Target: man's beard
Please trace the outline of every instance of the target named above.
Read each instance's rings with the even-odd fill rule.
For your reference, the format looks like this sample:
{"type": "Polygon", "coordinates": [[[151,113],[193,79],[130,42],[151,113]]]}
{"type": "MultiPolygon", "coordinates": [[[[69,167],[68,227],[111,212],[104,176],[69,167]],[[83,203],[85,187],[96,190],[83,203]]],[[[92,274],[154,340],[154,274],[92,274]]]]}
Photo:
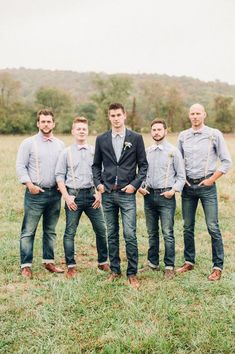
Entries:
{"type": "Polygon", "coordinates": [[[51,134],[53,129],[47,130],[49,131],[45,131],[42,129],[40,129],[41,133],[43,133],[45,135],[50,135],[51,134]]]}
{"type": "Polygon", "coordinates": [[[165,133],[163,136],[158,138],[159,137],[153,137],[153,138],[156,142],[160,142],[161,141],[165,138],[165,133]]]}

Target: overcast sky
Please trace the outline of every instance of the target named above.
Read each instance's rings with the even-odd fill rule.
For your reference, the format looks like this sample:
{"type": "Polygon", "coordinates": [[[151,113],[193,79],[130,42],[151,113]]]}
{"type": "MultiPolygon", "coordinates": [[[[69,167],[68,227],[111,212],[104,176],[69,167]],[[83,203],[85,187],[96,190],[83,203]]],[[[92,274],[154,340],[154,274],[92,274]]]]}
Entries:
{"type": "Polygon", "coordinates": [[[179,76],[186,75],[206,81],[221,80],[235,85],[235,0],[0,0],[0,69],[25,67],[34,68],[72,70],[80,72],[91,71],[113,73],[155,73],[179,76]]]}

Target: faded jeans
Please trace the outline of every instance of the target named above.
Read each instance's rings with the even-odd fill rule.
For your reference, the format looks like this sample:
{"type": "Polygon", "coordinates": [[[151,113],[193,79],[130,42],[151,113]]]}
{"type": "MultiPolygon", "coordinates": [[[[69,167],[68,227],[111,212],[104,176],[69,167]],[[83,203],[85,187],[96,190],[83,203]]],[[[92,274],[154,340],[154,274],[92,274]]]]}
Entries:
{"type": "Polygon", "coordinates": [[[94,196],[95,188],[80,189],[76,189],[68,188],[68,193],[75,196],[75,200],[77,207],[77,211],[69,210],[65,203],[66,221],[66,227],[64,235],[64,247],[66,263],[68,267],[74,267],[76,263],[74,256],[74,240],[78,225],[79,225],[80,218],[83,212],[87,215],[91,222],[94,231],[96,236],[96,244],[98,256],[98,263],[102,264],[107,262],[108,254],[107,245],[106,228],[102,208],[93,209],[92,205],[95,199],[94,196]]]}
{"type": "Polygon", "coordinates": [[[24,215],[21,232],[20,241],[20,247],[21,267],[32,266],[33,256],[33,250],[35,235],[40,218],[43,217],[42,223],[43,229],[43,263],[54,263],[54,243],[56,236],[55,228],[59,218],[61,202],[61,193],[54,187],[52,188],[44,188],[45,191],[38,194],[31,194],[27,188],[25,192],[24,205],[24,215]]]}
{"type": "Polygon", "coordinates": [[[127,271],[127,276],[134,275],[137,273],[138,267],[138,251],[136,233],[136,197],[134,193],[130,194],[120,191],[113,191],[109,193],[105,191],[102,195],[104,213],[107,227],[110,267],[113,273],[119,274],[121,273],[120,262],[121,262],[119,254],[119,210],[122,218],[123,231],[126,249],[126,253],[128,262],[127,271]]]}
{"type": "Polygon", "coordinates": [[[160,220],[164,243],[165,247],[164,262],[166,267],[174,267],[175,259],[175,250],[174,227],[174,218],[176,206],[175,195],[170,199],[164,198],[166,197],[160,195],[161,193],[151,189],[150,194],[144,196],[144,203],[146,222],[147,229],[149,240],[148,261],[157,267],[159,264],[159,245],[160,241],[159,234],[159,222],[160,220]]]}
{"type": "Polygon", "coordinates": [[[199,187],[195,185],[191,187],[185,186],[182,193],[182,208],[184,223],[184,255],[185,261],[194,264],[195,262],[195,242],[194,238],[195,218],[196,211],[198,204],[199,200],[201,200],[202,205],[204,212],[206,222],[208,231],[211,237],[212,245],[212,255],[213,267],[218,268],[222,270],[223,266],[224,254],[222,237],[219,226],[218,219],[218,206],[216,186],[215,184],[209,187],[205,186],[199,187]]]}

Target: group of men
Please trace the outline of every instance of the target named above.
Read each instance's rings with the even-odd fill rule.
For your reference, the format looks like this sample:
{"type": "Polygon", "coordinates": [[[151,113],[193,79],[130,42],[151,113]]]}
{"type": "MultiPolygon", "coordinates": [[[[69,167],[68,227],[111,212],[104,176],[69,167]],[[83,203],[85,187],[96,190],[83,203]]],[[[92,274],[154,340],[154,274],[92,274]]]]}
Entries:
{"type": "Polygon", "coordinates": [[[129,284],[134,288],[139,288],[140,284],[137,277],[138,267],[138,249],[136,231],[136,192],[143,194],[147,229],[149,238],[148,267],[153,270],[159,270],[159,220],[161,225],[165,248],[164,260],[165,268],[165,279],[171,279],[177,274],[193,270],[195,262],[195,244],[194,237],[195,217],[198,201],[201,200],[209,233],[211,237],[213,269],[207,280],[214,281],[220,279],[223,268],[224,255],[222,238],[218,222],[218,205],[215,181],[229,170],[231,159],[222,134],[219,130],[207,127],[204,123],[206,113],[202,105],[196,103],[190,107],[189,114],[191,128],[180,133],[176,148],[166,140],[167,128],[165,121],[161,119],[154,119],[151,124],[151,134],[154,144],[145,151],[142,135],[125,128],[126,113],[122,104],[114,103],[109,106],[108,117],[112,129],[97,137],[95,148],[87,144],[88,128],[88,120],[83,117],[74,118],[72,129],[72,134],[75,139],[75,144],[65,148],[63,142],[54,137],[53,132],[55,125],[53,112],[45,109],[38,112],[37,120],[38,134],[23,141],[18,152],[16,166],[20,182],[25,184],[24,215],[20,239],[21,273],[24,277],[32,278],[33,245],[38,222],[43,216],[43,264],[49,272],[64,273],[63,269],[54,265],[54,241],[56,236],[55,229],[59,217],[61,194],[65,201],[66,223],[63,241],[67,268],[66,276],[73,279],[76,275],[76,267],[74,241],[80,218],[84,211],[91,222],[96,238],[99,270],[110,272],[107,280],[111,282],[121,277],[119,241],[119,214],[121,215],[127,260],[127,276],[129,284]],[[174,218],[176,206],[175,192],[182,192],[182,209],[184,225],[184,254],[185,262],[181,268],[175,270],[174,218]],[[218,158],[221,162],[220,167],[216,165],[218,158]]]}

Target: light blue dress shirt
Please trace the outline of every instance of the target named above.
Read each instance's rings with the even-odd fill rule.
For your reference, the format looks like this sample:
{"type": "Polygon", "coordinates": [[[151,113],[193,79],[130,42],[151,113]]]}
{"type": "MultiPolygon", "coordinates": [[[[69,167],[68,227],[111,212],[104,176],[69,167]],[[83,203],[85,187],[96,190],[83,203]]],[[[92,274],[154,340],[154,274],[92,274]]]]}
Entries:
{"type": "Polygon", "coordinates": [[[195,131],[191,128],[180,133],[178,139],[177,143],[178,147],[181,152],[184,159],[186,174],[186,176],[190,178],[195,179],[201,178],[214,173],[216,169],[225,174],[229,169],[232,163],[230,154],[222,134],[218,129],[214,129],[207,126],[203,126],[202,130],[195,131]],[[218,158],[222,164],[217,168],[217,162],[218,158]]]}
{"type": "Polygon", "coordinates": [[[176,147],[164,140],[160,145],[155,144],[150,147],[146,150],[147,160],[149,165],[148,169],[146,182],[148,186],[154,189],[157,189],[170,187],[179,192],[183,189],[185,182],[185,172],[183,160],[180,151],[176,147]]]}
{"type": "Polygon", "coordinates": [[[55,172],[56,176],[56,181],[58,182],[63,181],[67,187],[72,188],[78,189],[89,188],[94,186],[92,172],[92,167],[94,155],[94,146],[90,145],[79,145],[75,143],[64,150],[59,157],[55,172]]]}
{"type": "Polygon", "coordinates": [[[31,182],[41,187],[50,188],[56,185],[55,173],[55,169],[58,158],[60,154],[64,148],[64,143],[60,140],[54,137],[49,139],[45,138],[43,134],[40,131],[38,134],[32,137],[27,138],[22,142],[20,146],[17,154],[16,165],[16,171],[20,182],[24,184],[28,182],[31,182]]]}
{"type": "Polygon", "coordinates": [[[116,156],[117,162],[120,159],[124,143],[126,130],[123,131],[125,132],[119,133],[112,132],[112,142],[113,148],[116,156]]]}

